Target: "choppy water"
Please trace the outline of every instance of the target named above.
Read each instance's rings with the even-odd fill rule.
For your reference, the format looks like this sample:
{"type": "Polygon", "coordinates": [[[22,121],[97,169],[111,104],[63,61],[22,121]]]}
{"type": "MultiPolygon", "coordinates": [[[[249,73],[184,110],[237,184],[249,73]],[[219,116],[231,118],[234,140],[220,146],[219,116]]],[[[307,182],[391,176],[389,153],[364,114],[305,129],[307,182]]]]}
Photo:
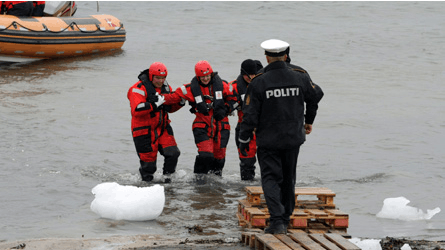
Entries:
{"type": "MultiPolygon", "coordinates": [[[[0,66],[0,240],[52,237],[102,237],[110,235],[161,234],[187,236],[190,227],[202,224],[205,234],[239,238],[236,216],[237,200],[245,196],[245,185],[260,185],[259,180],[249,183],[241,183],[233,133],[237,118],[231,116],[232,131],[223,178],[210,180],[206,186],[196,186],[192,181],[192,171],[196,150],[191,131],[192,116],[186,107],[171,116],[172,123],[181,152],[177,176],[173,183],[166,185],[166,208],[157,221],[129,222],[101,219],[89,209],[93,197],[90,189],[102,182],[115,181],[121,184],[141,185],[138,173],[138,162],[130,132],[130,112],[126,92],[137,80],[137,75],[155,61],[163,61],[169,69],[168,81],[175,88],[191,80],[197,60],[207,59],[225,80],[234,80],[238,74],[240,63],[247,58],[259,59],[266,64],[260,44],[264,39],[277,38],[290,42],[292,62],[305,68],[325,92],[314,126],[314,130],[301,150],[297,172],[299,186],[321,186],[331,188],[337,195],[334,201],[339,208],[350,215],[349,235],[362,238],[406,237],[445,241],[445,211],[427,221],[409,222],[376,218],[385,198],[403,196],[412,201],[409,205],[423,209],[445,208],[444,194],[445,116],[445,69],[444,65],[445,45],[445,2],[100,2],[100,13],[117,16],[126,26],[127,38],[122,51],[103,55],[0,66]]],[[[96,2],[79,2],[78,16],[96,14],[96,2]]]]}

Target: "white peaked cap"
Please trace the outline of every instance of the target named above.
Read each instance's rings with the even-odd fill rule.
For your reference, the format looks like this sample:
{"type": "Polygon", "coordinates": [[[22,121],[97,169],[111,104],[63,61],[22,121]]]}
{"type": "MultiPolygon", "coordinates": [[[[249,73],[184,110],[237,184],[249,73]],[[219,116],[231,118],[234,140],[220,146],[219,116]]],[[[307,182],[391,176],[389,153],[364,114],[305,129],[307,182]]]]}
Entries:
{"type": "Polygon", "coordinates": [[[290,45],[286,42],[281,40],[275,39],[270,39],[261,43],[261,47],[265,50],[265,54],[271,56],[280,56],[284,55],[286,50],[289,46],[290,45]]]}

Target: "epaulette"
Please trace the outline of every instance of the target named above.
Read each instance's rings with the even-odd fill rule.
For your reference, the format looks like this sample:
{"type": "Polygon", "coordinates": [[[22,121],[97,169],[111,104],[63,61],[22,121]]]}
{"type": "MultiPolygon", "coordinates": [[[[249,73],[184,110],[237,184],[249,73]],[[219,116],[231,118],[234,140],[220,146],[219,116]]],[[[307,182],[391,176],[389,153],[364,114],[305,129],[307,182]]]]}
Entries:
{"type": "Polygon", "coordinates": [[[293,68],[292,70],[297,71],[304,73],[306,73],[308,72],[302,69],[293,68]]]}

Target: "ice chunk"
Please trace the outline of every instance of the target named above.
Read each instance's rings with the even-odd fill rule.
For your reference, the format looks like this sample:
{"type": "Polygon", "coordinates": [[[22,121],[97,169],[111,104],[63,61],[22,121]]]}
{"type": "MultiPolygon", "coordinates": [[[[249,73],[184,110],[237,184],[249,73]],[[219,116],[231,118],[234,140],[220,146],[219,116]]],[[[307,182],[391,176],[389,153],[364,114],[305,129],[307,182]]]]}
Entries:
{"type": "Polygon", "coordinates": [[[142,221],[153,220],[160,216],[164,208],[165,200],[164,187],[159,184],[149,187],[122,186],[114,182],[105,183],[99,184],[92,189],[92,193],[96,196],[92,202],[90,207],[92,211],[99,215],[101,217],[116,220],[142,221]]]}
{"type": "Polygon", "coordinates": [[[401,250],[412,250],[412,249],[409,244],[405,243],[401,248],[401,250]]]}
{"type": "Polygon", "coordinates": [[[427,210],[427,213],[424,213],[421,209],[413,207],[407,205],[410,201],[404,197],[398,197],[396,198],[386,198],[383,203],[384,203],[382,208],[380,212],[375,216],[382,218],[396,219],[408,221],[415,220],[430,220],[433,216],[442,210],[438,207],[432,210],[427,210]]]}
{"type": "Polygon", "coordinates": [[[358,238],[352,238],[348,240],[350,241],[350,242],[358,246],[360,249],[365,250],[382,250],[380,243],[381,240],[377,239],[366,239],[362,240],[358,238]]]}

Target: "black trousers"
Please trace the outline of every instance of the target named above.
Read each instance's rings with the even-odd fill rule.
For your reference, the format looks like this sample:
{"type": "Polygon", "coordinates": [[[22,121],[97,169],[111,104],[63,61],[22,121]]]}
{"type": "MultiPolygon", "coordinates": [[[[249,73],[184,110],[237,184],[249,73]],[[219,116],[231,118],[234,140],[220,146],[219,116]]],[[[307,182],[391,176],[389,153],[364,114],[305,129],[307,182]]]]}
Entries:
{"type": "Polygon", "coordinates": [[[287,224],[290,220],[290,216],[295,208],[295,194],[296,172],[298,156],[300,147],[292,149],[278,149],[263,148],[259,147],[257,153],[259,163],[261,172],[261,178],[262,186],[266,202],[270,215],[270,222],[274,224],[287,224]]]}

